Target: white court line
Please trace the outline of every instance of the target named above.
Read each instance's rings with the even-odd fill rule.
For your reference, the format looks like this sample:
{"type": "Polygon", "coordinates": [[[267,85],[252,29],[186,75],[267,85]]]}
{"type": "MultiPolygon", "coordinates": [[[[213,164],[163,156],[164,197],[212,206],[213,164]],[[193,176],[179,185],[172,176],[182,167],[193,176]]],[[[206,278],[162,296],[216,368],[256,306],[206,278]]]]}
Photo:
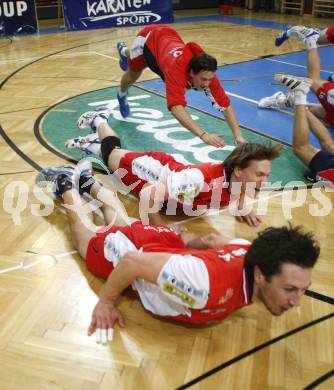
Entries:
{"type": "MultiPolygon", "coordinates": [[[[93,51],[84,51],[86,52],[66,53],[62,54],[58,54],[44,58],[45,59],[49,60],[55,58],[60,58],[64,57],[64,58],[68,57],[69,58],[78,56],[82,55],[87,56],[92,55],[96,55],[97,53],[93,51]]],[[[27,57],[29,58],[24,58],[8,60],[2,60],[0,61],[0,65],[3,64],[19,62],[32,61],[39,60],[37,59],[42,59],[42,57],[33,57],[31,58],[27,57]]]]}
{"type": "MultiPolygon", "coordinates": [[[[307,69],[307,66],[303,65],[299,65],[299,64],[292,63],[285,61],[278,60],[270,58],[265,58],[263,59],[269,61],[274,62],[276,62],[280,63],[294,66],[302,68],[307,69]]],[[[320,71],[325,73],[332,74],[333,72],[321,69],[320,71]]]]}
{"type": "MultiPolygon", "coordinates": [[[[261,60],[265,60],[273,62],[277,62],[280,63],[294,66],[302,68],[307,69],[307,66],[298,64],[292,63],[285,61],[279,60],[272,58],[260,58],[257,56],[241,52],[236,50],[232,50],[226,49],[212,45],[204,45],[208,47],[209,47],[222,51],[240,54],[243,55],[261,60]]],[[[332,74],[333,72],[326,70],[321,69],[321,72],[332,74]]],[[[231,65],[235,65],[233,64],[228,64],[231,65]]]]}
{"type": "MultiPolygon", "coordinates": [[[[186,219],[179,221],[173,223],[173,225],[179,225],[187,222],[191,222],[198,219],[206,217],[217,216],[228,212],[228,208],[224,208],[222,209],[215,209],[213,214],[210,215],[210,209],[208,212],[204,212],[202,215],[194,217],[193,218],[189,217],[186,219]]],[[[259,199],[254,199],[248,202],[248,206],[254,204],[263,200],[267,200],[275,198],[282,195],[285,191],[278,191],[278,193],[273,194],[266,197],[263,197],[259,199]]]]}
{"type": "MultiPolygon", "coordinates": [[[[226,91],[227,95],[232,96],[241,100],[243,100],[257,105],[259,101],[254,99],[249,98],[233,93],[226,91]]],[[[294,116],[294,113],[287,110],[276,107],[268,107],[273,110],[274,110],[287,114],[291,116],[294,116]]]]}
{"type": "Polygon", "coordinates": [[[33,253],[33,255],[38,256],[47,256],[50,258],[46,259],[40,259],[35,261],[30,264],[25,265],[24,262],[20,262],[18,265],[0,270],[0,274],[6,273],[22,269],[23,270],[27,270],[32,268],[39,264],[46,262],[52,258],[54,258],[54,265],[56,265],[57,261],[57,259],[68,256],[73,254],[77,254],[78,253],[76,250],[72,250],[74,251],[71,251],[55,255],[51,254],[41,253],[33,253]]]}
{"type": "MultiPolygon", "coordinates": [[[[240,54],[246,56],[253,58],[255,58],[259,59],[259,57],[257,56],[242,52],[235,50],[231,50],[220,47],[219,47],[212,45],[207,45],[207,44],[204,46],[219,50],[223,52],[223,51],[227,52],[240,54]]],[[[231,64],[229,65],[234,65],[232,64],[231,64]]]]}
{"type": "Polygon", "coordinates": [[[107,58],[117,61],[119,61],[119,58],[113,57],[112,56],[108,56],[108,55],[97,52],[93,52],[94,54],[107,58]]]}

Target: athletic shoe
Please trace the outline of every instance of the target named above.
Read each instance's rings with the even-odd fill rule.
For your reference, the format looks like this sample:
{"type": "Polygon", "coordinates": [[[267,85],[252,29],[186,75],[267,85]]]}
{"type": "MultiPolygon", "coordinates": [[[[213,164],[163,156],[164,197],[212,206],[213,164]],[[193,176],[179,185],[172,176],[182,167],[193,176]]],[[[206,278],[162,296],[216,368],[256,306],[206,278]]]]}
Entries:
{"type": "Polygon", "coordinates": [[[268,97],[265,97],[259,100],[258,105],[258,107],[263,108],[267,108],[284,106],[286,102],[287,98],[287,97],[281,90],[273,95],[268,97]]]}
{"type": "Polygon", "coordinates": [[[287,32],[290,37],[297,37],[302,43],[306,43],[306,40],[310,38],[317,40],[318,39],[320,34],[320,30],[303,26],[292,26],[287,32]]]}
{"type": "Polygon", "coordinates": [[[291,37],[297,37],[301,42],[305,44],[308,39],[312,37],[316,42],[320,35],[320,30],[303,26],[293,26],[283,31],[277,36],[275,40],[275,44],[276,46],[280,46],[280,45],[291,37]]]}
{"type": "Polygon", "coordinates": [[[119,92],[117,95],[117,97],[119,104],[119,109],[122,116],[124,118],[128,117],[130,114],[130,108],[127,99],[127,95],[126,95],[122,97],[119,96],[119,92]]]}
{"type": "Polygon", "coordinates": [[[97,134],[98,133],[93,133],[83,137],[81,136],[71,139],[70,139],[65,142],[65,146],[70,149],[75,149],[83,151],[86,155],[97,154],[95,155],[100,155],[100,153],[101,143],[97,134]]]}
{"type": "Polygon", "coordinates": [[[289,91],[293,92],[300,91],[306,94],[308,93],[311,86],[313,82],[312,79],[304,77],[299,77],[292,75],[282,74],[278,73],[274,75],[274,79],[280,83],[281,84],[287,87],[289,91]]]}
{"type": "Polygon", "coordinates": [[[284,104],[286,107],[293,108],[295,104],[295,98],[294,93],[289,91],[287,95],[286,96],[286,102],[284,104]]]}
{"type": "Polygon", "coordinates": [[[277,46],[277,47],[282,45],[285,41],[289,39],[288,32],[287,34],[288,28],[287,28],[284,30],[276,37],[275,42],[275,46],[277,46]]]}
{"type": "Polygon", "coordinates": [[[89,161],[85,161],[84,164],[79,164],[76,166],[70,165],[66,165],[58,167],[51,167],[43,169],[39,172],[35,180],[36,185],[41,188],[51,188],[51,190],[56,197],[61,196],[64,192],[73,188],[77,188],[81,195],[85,190],[80,188],[79,183],[81,181],[81,177],[83,177],[85,182],[91,179],[93,179],[92,174],[92,167],[89,161]]]}
{"type": "Polygon", "coordinates": [[[125,42],[118,42],[117,44],[117,48],[119,55],[120,58],[119,61],[120,68],[124,71],[126,71],[128,68],[128,60],[125,54],[124,56],[121,52],[123,48],[126,48],[126,46],[125,42]]]}
{"type": "Polygon", "coordinates": [[[93,111],[89,111],[82,114],[77,121],[77,127],[80,129],[89,129],[89,128],[94,132],[98,131],[94,123],[95,118],[99,117],[108,121],[108,120],[110,113],[109,109],[106,107],[100,107],[93,111]]]}

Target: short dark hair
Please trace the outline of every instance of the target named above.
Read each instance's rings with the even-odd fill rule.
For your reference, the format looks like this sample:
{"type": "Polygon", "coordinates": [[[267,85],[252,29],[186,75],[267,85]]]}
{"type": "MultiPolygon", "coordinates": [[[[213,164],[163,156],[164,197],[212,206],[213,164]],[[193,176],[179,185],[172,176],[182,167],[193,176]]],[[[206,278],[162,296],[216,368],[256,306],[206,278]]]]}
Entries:
{"type": "Polygon", "coordinates": [[[227,177],[230,177],[236,167],[243,169],[247,168],[253,160],[259,161],[262,160],[267,160],[271,161],[280,156],[282,148],[279,144],[271,145],[273,144],[265,144],[253,143],[249,142],[238,145],[228,157],[224,161],[224,167],[227,177]]]}
{"type": "Polygon", "coordinates": [[[311,233],[307,233],[303,232],[300,226],[294,227],[290,225],[278,228],[270,227],[259,233],[257,238],[252,243],[245,257],[245,263],[251,266],[258,266],[268,281],[270,280],[272,276],[280,274],[282,265],[286,263],[294,264],[304,268],[312,268],[316,262],[320,253],[320,249],[318,244],[311,233]]]}
{"type": "Polygon", "coordinates": [[[215,72],[217,69],[217,60],[213,57],[208,54],[204,53],[199,54],[193,57],[192,58],[189,63],[189,73],[191,70],[194,74],[198,74],[201,70],[215,72]]]}

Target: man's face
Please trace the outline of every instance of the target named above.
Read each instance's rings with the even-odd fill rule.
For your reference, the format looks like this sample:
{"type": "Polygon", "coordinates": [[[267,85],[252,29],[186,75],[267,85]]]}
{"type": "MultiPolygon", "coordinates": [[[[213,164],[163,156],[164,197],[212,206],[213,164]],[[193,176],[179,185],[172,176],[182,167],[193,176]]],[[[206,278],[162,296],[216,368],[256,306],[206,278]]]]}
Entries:
{"type": "Polygon", "coordinates": [[[248,167],[243,169],[235,168],[234,173],[238,181],[242,183],[242,189],[245,190],[248,182],[249,188],[254,188],[254,185],[256,190],[260,190],[263,184],[265,184],[271,172],[271,162],[268,160],[262,160],[258,161],[253,159],[248,167]]]}
{"type": "Polygon", "coordinates": [[[290,308],[300,305],[300,301],[306,290],[311,285],[311,268],[302,268],[296,265],[290,263],[286,263],[282,265],[280,274],[272,276],[272,278],[268,282],[257,266],[255,269],[254,274],[255,285],[257,286],[258,290],[257,296],[264,304],[271,314],[278,316],[282,314],[290,308]]]}
{"type": "Polygon", "coordinates": [[[190,71],[190,80],[192,84],[192,85],[195,89],[200,91],[203,90],[208,87],[210,83],[214,77],[215,73],[213,71],[209,71],[203,70],[196,74],[194,74],[193,71],[190,71]]]}

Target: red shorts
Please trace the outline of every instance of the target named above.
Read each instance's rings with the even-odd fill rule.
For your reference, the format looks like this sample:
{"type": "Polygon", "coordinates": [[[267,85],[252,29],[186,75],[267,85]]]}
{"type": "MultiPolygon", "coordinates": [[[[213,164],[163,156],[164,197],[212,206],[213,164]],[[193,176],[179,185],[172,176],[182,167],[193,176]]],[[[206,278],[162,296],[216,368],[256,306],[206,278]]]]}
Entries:
{"type": "Polygon", "coordinates": [[[334,25],[332,25],[328,27],[326,33],[327,40],[331,43],[334,43],[334,25]]]}
{"type": "Polygon", "coordinates": [[[184,249],[185,245],[179,235],[172,229],[168,227],[156,225],[154,226],[144,224],[140,221],[135,221],[130,225],[122,226],[110,226],[104,227],[99,231],[96,234],[89,242],[86,257],[86,265],[88,270],[96,276],[106,279],[113,270],[114,268],[113,263],[106,259],[104,253],[104,247],[105,239],[108,234],[117,232],[119,231],[123,233],[136,248],[142,248],[143,252],[150,251],[172,252],[176,249],[184,249]]]}
{"type": "Polygon", "coordinates": [[[316,92],[317,98],[318,96],[319,101],[325,110],[326,114],[323,120],[331,126],[334,127],[334,83],[329,82],[325,82],[316,92]]]}
{"type": "Polygon", "coordinates": [[[89,271],[96,276],[106,279],[114,268],[112,263],[106,260],[104,254],[104,245],[105,237],[110,233],[118,231],[120,227],[114,226],[107,226],[98,231],[95,236],[90,239],[87,250],[86,259],[86,266],[89,271]]]}
{"type": "MultiPolygon", "coordinates": [[[[147,66],[146,62],[145,61],[143,53],[139,54],[137,54],[141,51],[139,50],[136,55],[135,57],[129,58],[128,56],[128,65],[130,70],[134,72],[139,72],[146,68],[147,66]]],[[[146,27],[145,27],[138,32],[137,37],[145,37],[152,31],[156,29],[158,29],[162,27],[165,27],[165,25],[150,25],[146,27]]],[[[130,50],[130,53],[133,47],[134,46],[136,46],[136,40],[135,38],[134,44],[130,50]]]]}
{"type": "MultiPolygon", "coordinates": [[[[125,185],[130,186],[136,184],[135,186],[131,187],[133,192],[140,193],[143,187],[148,181],[141,179],[135,174],[133,174],[132,169],[133,165],[133,161],[138,158],[147,156],[153,158],[159,162],[163,165],[168,165],[172,171],[180,170],[176,168],[183,166],[184,165],[175,161],[174,157],[164,152],[127,152],[121,159],[119,163],[119,168],[122,173],[124,168],[127,173],[120,179],[125,185]]],[[[152,180],[153,182],[157,182],[159,178],[152,180]]],[[[186,168],[186,166],[183,167],[186,168]]]]}

